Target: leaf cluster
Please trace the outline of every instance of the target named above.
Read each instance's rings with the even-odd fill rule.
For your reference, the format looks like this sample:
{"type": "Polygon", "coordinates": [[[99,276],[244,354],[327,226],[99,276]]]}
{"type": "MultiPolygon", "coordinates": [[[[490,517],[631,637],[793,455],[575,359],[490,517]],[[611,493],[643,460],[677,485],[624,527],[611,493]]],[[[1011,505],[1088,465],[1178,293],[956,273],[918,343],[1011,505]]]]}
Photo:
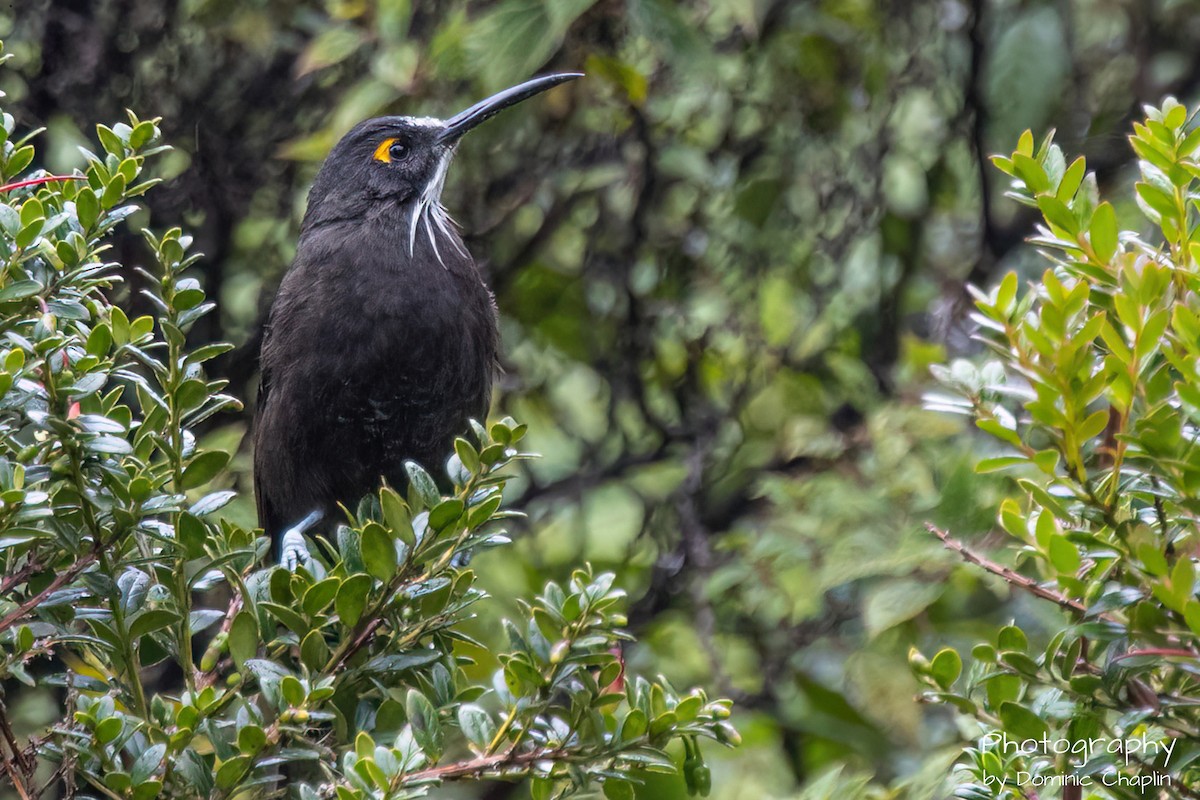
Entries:
{"type": "MultiPolygon", "coordinates": [[[[149,260],[132,273],[153,313],[132,319],[109,299],[131,266],[106,259],[110,236],[137,208],[130,201],[154,185],[141,176],[147,160],[164,150],[157,122],[129,115],[128,123],[97,127],[98,150],[86,152],[88,168],[67,177],[37,173],[3,187],[0,221],[0,679],[59,690],[60,719],[19,745],[0,705],[0,761],[25,796],[38,797],[64,781],[87,797],[121,798],[267,796],[397,798],[422,796],[444,781],[532,777],[535,797],[560,797],[597,783],[612,797],[627,797],[644,774],[678,770],[672,755],[683,742],[685,775],[694,791],[706,794],[709,785],[698,739],[736,743],[729,702],[624,674],[619,645],[628,638],[614,575],[580,568],[563,584],[552,582],[507,627],[508,644],[473,639],[462,627],[486,597],[468,564],[473,554],[509,543],[503,530],[505,469],[521,458],[525,427],[507,418],[457,441],[445,467],[452,490],[445,495],[425,469],[410,463],[406,488],[385,486],[362,502],[330,536],[288,541],[285,564],[268,563],[268,538],[221,515],[230,500],[227,452],[206,444],[200,423],[240,404],[204,367],[230,345],[191,343],[188,332],[214,308],[196,277],[190,238],[178,229],[144,234],[149,260]]],[[[17,138],[13,116],[1,115],[0,178],[12,182],[34,159],[28,137],[17,138]]]]}
{"type": "Polygon", "coordinates": [[[1196,580],[1196,516],[1200,487],[1200,261],[1200,130],[1184,106],[1170,98],[1159,108],[1149,108],[1130,139],[1140,170],[1127,223],[1137,215],[1143,230],[1122,227],[1116,206],[1102,199],[1082,157],[1069,164],[1050,135],[1037,146],[1026,131],[1012,155],[993,160],[1012,180],[1010,197],[1039,210],[1043,220],[1033,241],[1053,264],[1022,293],[1013,272],[989,292],[975,291],[976,320],[991,359],[980,367],[962,360],[936,371],[949,393],[929,398],[935,408],[969,415],[1003,452],[978,463],[978,470],[1011,472],[1017,490],[1000,505],[999,524],[1019,545],[1018,558],[1033,580],[974,555],[971,559],[1018,587],[1057,603],[1070,616],[1038,646],[1033,632],[1012,624],[973,648],[970,668],[948,647],[930,659],[913,652],[914,671],[929,688],[928,699],[952,704],[988,731],[1002,731],[1015,739],[1116,740],[1144,737],[1159,745],[1176,744],[1170,756],[1155,748],[1127,759],[1104,752],[1077,759],[1045,752],[1016,755],[981,745],[967,753],[957,797],[1008,797],[1019,771],[1094,776],[1105,797],[1133,796],[1135,790],[1100,782],[1101,776],[1166,776],[1174,791],[1192,797],[1200,784],[1193,765],[1200,752],[1200,720],[1195,711],[1200,685],[1200,608],[1196,580]]]}

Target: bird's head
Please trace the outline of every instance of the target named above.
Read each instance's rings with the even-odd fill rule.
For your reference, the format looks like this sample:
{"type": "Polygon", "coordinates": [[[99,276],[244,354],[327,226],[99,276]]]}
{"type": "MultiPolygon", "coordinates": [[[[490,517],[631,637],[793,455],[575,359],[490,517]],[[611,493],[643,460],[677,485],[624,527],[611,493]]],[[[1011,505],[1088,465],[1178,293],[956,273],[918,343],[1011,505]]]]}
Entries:
{"type": "Polygon", "coordinates": [[[446,120],[401,116],[377,117],[358,124],[337,143],[320,169],[311,191],[304,225],[306,229],[324,223],[361,220],[392,207],[403,208],[411,223],[410,247],[419,222],[428,215],[440,213],[440,197],[447,169],[457,144],[465,133],[509,107],[564,82],[580,77],[580,73],[562,73],[539,77],[497,93],[446,120]]]}

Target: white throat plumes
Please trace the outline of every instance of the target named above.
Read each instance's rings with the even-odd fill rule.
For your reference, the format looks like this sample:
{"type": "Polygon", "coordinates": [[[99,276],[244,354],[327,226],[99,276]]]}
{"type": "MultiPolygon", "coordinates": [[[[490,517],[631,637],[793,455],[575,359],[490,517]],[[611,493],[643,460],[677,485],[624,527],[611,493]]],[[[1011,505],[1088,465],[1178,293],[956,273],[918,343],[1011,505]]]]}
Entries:
{"type": "Polygon", "coordinates": [[[454,153],[454,147],[447,147],[442,152],[434,169],[434,173],[412,206],[410,212],[410,256],[414,255],[416,238],[419,234],[419,228],[423,227],[435,256],[443,268],[447,267],[439,248],[437,240],[438,232],[462,255],[467,255],[453,229],[455,223],[441,204],[441,197],[448,168],[454,153]]]}

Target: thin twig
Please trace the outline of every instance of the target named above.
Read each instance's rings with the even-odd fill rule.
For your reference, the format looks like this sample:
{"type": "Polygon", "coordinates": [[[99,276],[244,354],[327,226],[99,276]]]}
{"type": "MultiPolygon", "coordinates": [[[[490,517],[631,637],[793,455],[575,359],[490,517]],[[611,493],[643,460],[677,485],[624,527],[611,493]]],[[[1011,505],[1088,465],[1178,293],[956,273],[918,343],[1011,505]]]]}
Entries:
{"type": "Polygon", "coordinates": [[[33,800],[25,788],[23,781],[17,772],[14,763],[8,758],[0,755],[0,760],[13,786],[22,800],[33,800]]]}
{"type": "Polygon", "coordinates": [[[23,772],[31,772],[33,768],[32,761],[26,762],[24,755],[20,749],[4,712],[4,707],[0,703],[0,731],[12,754],[12,759],[23,772]]]}
{"type": "Polygon", "coordinates": [[[86,180],[86,176],[78,175],[65,176],[51,175],[21,181],[0,186],[0,193],[6,192],[21,188],[55,182],[79,180],[86,180]]]}
{"type": "Polygon", "coordinates": [[[0,596],[5,596],[14,587],[26,581],[34,574],[45,567],[36,559],[31,559],[19,569],[0,580],[0,596]]]}
{"type": "Polygon", "coordinates": [[[337,660],[332,672],[339,673],[345,666],[347,661],[371,640],[379,628],[383,625],[384,621],[382,616],[373,617],[337,660]]]}
{"type": "Polygon", "coordinates": [[[86,568],[96,561],[98,552],[94,550],[81,557],[63,572],[59,573],[45,588],[22,603],[14,610],[0,620],[0,632],[4,631],[23,619],[34,608],[42,603],[48,596],[76,578],[86,568]]]}
{"type": "MultiPolygon", "coordinates": [[[[34,797],[39,798],[47,792],[53,785],[61,780],[65,781],[68,771],[68,762],[64,759],[39,789],[36,790],[34,797]]],[[[65,792],[59,797],[68,798],[73,797],[73,790],[65,792]]]]}
{"type": "MultiPolygon", "coordinates": [[[[235,593],[229,602],[225,616],[220,629],[220,633],[228,634],[231,629],[233,620],[242,607],[241,596],[235,593]]],[[[211,671],[199,674],[196,682],[197,688],[201,690],[210,686],[216,682],[221,667],[224,662],[219,662],[211,671]]]]}
{"type": "Polygon", "coordinates": [[[23,773],[27,776],[33,772],[33,766],[32,762],[27,763],[10,727],[2,705],[0,705],[0,733],[11,755],[5,755],[0,749],[0,762],[22,800],[31,800],[23,779],[19,773],[23,773]]]}
{"type": "Polygon", "coordinates": [[[1063,608],[1081,616],[1087,614],[1087,608],[1082,604],[1052,589],[1047,588],[1035,581],[974,552],[944,531],[931,524],[926,524],[926,528],[938,538],[946,548],[960,555],[963,560],[999,577],[1009,584],[1040,598],[1053,602],[1063,608]]]}
{"type": "Polygon", "coordinates": [[[511,750],[507,752],[454,763],[411,773],[405,776],[404,783],[410,785],[431,781],[438,781],[481,776],[487,773],[512,767],[526,767],[535,762],[545,759],[554,759],[564,754],[561,750],[539,749],[514,755],[511,750]]]}

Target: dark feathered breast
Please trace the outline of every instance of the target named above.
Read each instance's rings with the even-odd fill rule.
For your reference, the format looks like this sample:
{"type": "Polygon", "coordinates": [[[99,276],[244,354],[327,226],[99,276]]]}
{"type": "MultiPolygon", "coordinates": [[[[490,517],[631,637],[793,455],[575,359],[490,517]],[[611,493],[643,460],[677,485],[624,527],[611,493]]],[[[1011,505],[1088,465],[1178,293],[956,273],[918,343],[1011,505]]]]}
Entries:
{"type": "Polygon", "coordinates": [[[295,263],[286,275],[272,307],[262,350],[262,377],[255,431],[255,480],[260,523],[274,539],[314,510],[324,511],[327,522],[338,519],[337,504],[352,506],[384,479],[396,486],[405,485],[404,460],[415,460],[440,479],[455,436],[465,433],[470,418],[483,419],[488,409],[497,348],[495,303],[460,241],[439,241],[435,252],[427,237],[416,237],[411,255],[406,227],[381,218],[359,223],[345,223],[307,231],[301,239],[295,263]]]}

